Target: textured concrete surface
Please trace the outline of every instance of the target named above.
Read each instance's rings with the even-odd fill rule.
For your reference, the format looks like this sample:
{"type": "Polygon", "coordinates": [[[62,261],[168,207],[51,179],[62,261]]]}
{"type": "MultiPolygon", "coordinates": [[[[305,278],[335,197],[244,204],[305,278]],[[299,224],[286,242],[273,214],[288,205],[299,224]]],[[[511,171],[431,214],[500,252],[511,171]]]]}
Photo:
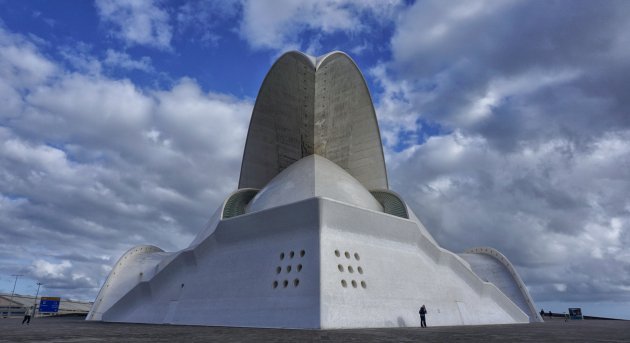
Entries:
{"type": "MultiPolygon", "coordinates": [[[[575,342],[630,342],[630,321],[604,321],[592,320],[563,322],[564,320],[556,319],[543,323],[504,325],[444,327],[379,329],[327,330],[295,330],[181,326],[110,323],[85,321],[80,318],[50,318],[34,319],[30,326],[20,325],[21,319],[0,319],[0,342],[236,342],[575,342]]],[[[432,318],[428,317],[429,326],[432,318]]]]}
{"type": "Polygon", "coordinates": [[[378,124],[369,91],[361,73],[352,60],[344,53],[334,52],[322,57],[317,66],[312,63],[314,59],[299,52],[289,52],[280,57],[268,73],[259,91],[253,111],[244,152],[239,188],[262,188],[276,175],[296,161],[314,153],[327,158],[347,171],[369,190],[388,189],[387,177],[378,124]]]}
{"type": "Polygon", "coordinates": [[[524,283],[513,266],[506,257],[495,249],[488,247],[479,247],[470,249],[464,253],[458,255],[469,263],[474,273],[478,275],[482,280],[493,283],[496,286],[514,302],[523,312],[527,313],[530,318],[530,322],[543,321],[524,283]]]}
{"type": "MultiPolygon", "coordinates": [[[[104,286],[114,294],[126,294],[109,309],[98,307],[92,314],[101,312],[103,320],[113,322],[155,323],[288,328],[325,328],[406,327],[418,325],[418,308],[425,303],[435,325],[490,324],[528,322],[529,318],[492,284],[482,282],[456,255],[436,245],[424,236],[421,223],[366,209],[331,199],[322,194],[320,198],[312,198],[255,212],[221,221],[214,232],[197,246],[186,249],[156,266],[147,264],[143,270],[124,268],[131,271],[132,276],[118,274],[104,286]]],[[[281,199],[291,194],[310,194],[312,186],[296,181],[293,185],[311,189],[276,187],[281,199]]],[[[307,159],[287,168],[286,173],[307,174],[299,167],[309,167],[307,159]]],[[[332,168],[324,170],[348,174],[344,170],[329,162],[332,168]]],[[[99,294],[96,304],[108,302],[99,294]]],[[[262,200],[272,207],[277,203],[262,200]]]]}

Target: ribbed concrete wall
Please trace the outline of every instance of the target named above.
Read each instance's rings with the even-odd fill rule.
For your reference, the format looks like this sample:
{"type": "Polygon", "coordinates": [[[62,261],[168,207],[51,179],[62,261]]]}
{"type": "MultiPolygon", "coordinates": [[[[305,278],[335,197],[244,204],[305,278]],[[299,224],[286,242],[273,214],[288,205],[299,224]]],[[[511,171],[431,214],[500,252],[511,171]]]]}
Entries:
{"type": "Polygon", "coordinates": [[[363,77],[355,64],[345,53],[332,53],[323,58],[319,63],[316,74],[315,97],[315,153],[325,157],[343,168],[358,180],[368,189],[388,189],[387,179],[378,124],[370,95],[363,77]]]}
{"type": "Polygon", "coordinates": [[[263,82],[256,101],[249,128],[243,159],[239,184],[239,188],[263,188],[269,180],[294,162],[313,153],[313,109],[314,105],[315,69],[312,63],[305,55],[295,52],[285,54],[274,64],[263,82]]]}
{"type": "Polygon", "coordinates": [[[388,189],[387,176],[378,126],[370,95],[363,77],[353,61],[345,54],[337,52],[326,55],[314,63],[315,59],[298,52],[290,52],[282,56],[272,67],[262,84],[252,115],[241,170],[239,188],[263,188],[274,176],[299,159],[314,154],[325,157],[347,171],[369,189],[388,189]]]}

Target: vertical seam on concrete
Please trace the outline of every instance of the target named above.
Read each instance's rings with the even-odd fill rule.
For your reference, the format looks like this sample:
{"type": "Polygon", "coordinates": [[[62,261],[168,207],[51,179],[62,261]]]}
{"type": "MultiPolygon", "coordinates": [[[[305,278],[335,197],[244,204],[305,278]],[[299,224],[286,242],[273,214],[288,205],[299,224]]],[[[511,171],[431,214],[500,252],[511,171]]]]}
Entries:
{"type": "Polygon", "coordinates": [[[322,202],[321,198],[317,198],[317,220],[318,234],[317,249],[316,249],[318,256],[318,277],[319,285],[318,298],[317,300],[319,305],[318,308],[319,313],[318,314],[319,321],[316,329],[322,329],[322,325],[323,319],[322,317],[323,313],[322,308],[323,304],[322,299],[322,294],[324,287],[322,283],[322,270],[323,266],[322,249],[322,240],[323,236],[322,231],[323,230],[322,223],[323,223],[322,216],[322,202]]]}

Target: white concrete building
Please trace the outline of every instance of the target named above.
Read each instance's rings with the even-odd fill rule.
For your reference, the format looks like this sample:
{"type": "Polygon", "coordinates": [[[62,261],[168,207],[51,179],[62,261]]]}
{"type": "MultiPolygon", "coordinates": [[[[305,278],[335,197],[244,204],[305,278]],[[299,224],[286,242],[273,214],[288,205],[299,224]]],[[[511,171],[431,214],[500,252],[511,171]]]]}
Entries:
{"type": "Polygon", "coordinates": [[[428,325],[450,325],[520,323],[541,320],[525,287],[508,260],[494,249],[476,248],[459,255],[441,248],[403,200],[389,189],[378,124],[367,86],[355,63],[345,53],[335,52],[316,58],[297,52],[290,52],[280,57],[265,78],[254,107],[244,154],[238,190],[230,194],[187,249],[176,252],[165,252],[155,246],[141,246],[130,249],[115,265],[98,295],[87,319],[120,322],[157,323],[228,326],[330,329],[336,328],[419,326],[419,307],[426,304],[428,325]]]}

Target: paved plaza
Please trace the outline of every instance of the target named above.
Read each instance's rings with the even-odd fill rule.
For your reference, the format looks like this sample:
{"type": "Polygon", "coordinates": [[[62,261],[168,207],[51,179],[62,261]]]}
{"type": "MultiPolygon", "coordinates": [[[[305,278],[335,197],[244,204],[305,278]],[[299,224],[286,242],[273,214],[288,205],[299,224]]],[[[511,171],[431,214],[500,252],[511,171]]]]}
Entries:
{"type": "Polygon", "coordinates": [[[85,321],[81,318],[38,318],[33,320],[29,326],[20,325],[21,319],[0,319],[0,342],[575,342],[630,342],[630,321],[610,321],[592,320],[563,322],[565,320],[556,319],[543,323],[481,326],[472,326],[413,328],[329,330],[304,330],[268,329],[157,325],[93,322],[85,321]]]}

